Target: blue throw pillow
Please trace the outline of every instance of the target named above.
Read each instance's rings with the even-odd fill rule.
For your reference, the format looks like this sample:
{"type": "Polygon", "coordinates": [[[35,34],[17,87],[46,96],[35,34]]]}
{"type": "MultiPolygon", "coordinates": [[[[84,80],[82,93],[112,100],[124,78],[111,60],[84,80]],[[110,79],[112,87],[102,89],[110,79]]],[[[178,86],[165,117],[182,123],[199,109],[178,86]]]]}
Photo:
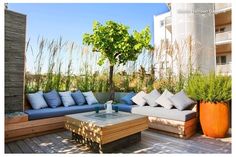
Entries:
{"type": "Polygon", "coordinates": [[[75,105],[75,101],[73,99],[71,95],[71,92],[69,91],[65,91],[67,92],[59,92],[59,94],[61,98],[63,105],[66,107],[73,105],[75,105]]]}
{"type": "Polygon", "coordinates": [[[88,105],[97,104],[98,102],[92,91],[88,91],[90,92],[84,92],[83,95],[84,95],[86,100],[88,104],[88,105]]]}
{"type": "Polygon", "coordinates": [[[71,93],[71,95],[77,105],[82,105],[86,103],[85,97],[84,96],[80,90],[77,91],[73,93],[71,93]]]}
{"type": "Polygon", "coordinates": [[[131,92],[127,94],[119,100],[121,101],[121,102],[126,104],[128,105],[132,105],[135,103],[131,100],[133,96],[134,97],[136,94],[133,92],[131,92]]]}
{"type": "Polygon", "coordinates": [[[38,91],[38,92],[30,94],[27,94],[27,96],[28,100],[31,105],[33,109],[39,109],[48,107],[48,106],[43,96],[43,92],[42,91],[38,91]]]}
{"type": "Polygon", "coordinates": [[[62,103],[60,98],[58,94],[55,90],[50,91],[52,92],[45,93],[43,94],[45,99],[47,103],[50,107],[55,108],[61,105],[62,103]]]}

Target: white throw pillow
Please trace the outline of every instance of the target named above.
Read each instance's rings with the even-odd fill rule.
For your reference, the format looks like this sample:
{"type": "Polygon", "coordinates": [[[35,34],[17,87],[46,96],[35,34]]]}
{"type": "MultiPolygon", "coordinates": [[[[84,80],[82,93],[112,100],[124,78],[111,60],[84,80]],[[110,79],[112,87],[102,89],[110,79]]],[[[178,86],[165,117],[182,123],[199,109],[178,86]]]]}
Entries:
{"type": "Polygon", "coordinates": [[[182,89],[181,91],[175,94],[175,95],[170,98],[169,99],[177,109],[182,111],[183,110],[187,108],[193,104],[194,103],[195,103],[194,101],[189,98],[188,97],[184,92],[182,89]]]}
{"type": "Polygon", "coordinates": [[[132,96],[132,101],[136,104],[140,106],[144,106],[146,104],[146,100],[144,98],[147,94],[145,92],[141,91],[138,93],[133,97],[132,96]]]}
{"type": "Polygon", "coordinates": [[[31,105],[33,109],[39,109],[48,107],[48,106],[43,96],[43,92],[41,91],[37,91],[39,92],[28,94],[27,96],[28,100],[31,105]]]}
{"type": "Polygon", "coordinates": [[[155,89],[153,90],[148,94],[145,96],[144,97],[144,98],[149,105],[150,106],[154,107],[158,105],[158,104],[154,101],[162,95],[155,89]]]}
{"type": "Polygon", "coordinates": [[[66,107],[70,106],[75,105],[75,102],[71,95],[71,92],[69,91],[65,91],[67,92],[59,92],[59,94],[63,103],[64,106],[66,107]]]}
{"type": "Polygon", "coordinates": [[[83,95],[84,95],[88,105],[97,104],[98,102],[98,101],[94,95],[92,91],[88,91],[90,92],[84,92],[83,95]]]}
{"type": "Polygon", "coordinates": [[[166,89],[165,90],[159,98],[157,98],[155,102],[160,105],[167,109],[171,109],[173,107],[173,103],[168,99],[170,98],[174,95],[166,89]]]}

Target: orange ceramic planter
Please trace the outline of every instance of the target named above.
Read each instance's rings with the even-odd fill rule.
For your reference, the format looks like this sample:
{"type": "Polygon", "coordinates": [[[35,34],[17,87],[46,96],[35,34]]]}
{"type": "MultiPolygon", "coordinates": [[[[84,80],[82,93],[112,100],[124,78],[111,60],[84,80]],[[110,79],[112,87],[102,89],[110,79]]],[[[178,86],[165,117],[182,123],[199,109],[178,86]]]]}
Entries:
{"type": "Polygon", "coordinates": [[[226,133],[228,132],[229,126],[229,110],[228,105],[227,103],[219,102],[215,103],[209,102],[201,102],[200,105],[200,122],[202,127],[203,133],[207,136],[217,138],[225,137],[226,133]]]}

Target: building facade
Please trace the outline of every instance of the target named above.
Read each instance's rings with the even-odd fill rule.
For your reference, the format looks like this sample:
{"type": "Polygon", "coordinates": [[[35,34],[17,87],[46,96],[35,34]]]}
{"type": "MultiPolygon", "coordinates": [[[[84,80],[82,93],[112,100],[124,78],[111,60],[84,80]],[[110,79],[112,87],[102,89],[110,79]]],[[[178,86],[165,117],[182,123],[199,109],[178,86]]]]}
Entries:
{"type": "Polygon", "coordinates": [[[203,72],[203,73],[207,73],[211,71],[215,71],[222,74],[231,75],[231,53],[231,22],[232,24],[231,13],[232,9],[231,4],[221,3],[215,3],[217,4],[209,3],[187,3],[181,4],[168,4],[170,11],[166,13],[156,16],[154,16],[154,42],[156,50],[156,56],[161,55],[159,55],[160,49],[164,49],[164,51],[168,51],[167,56],[163,57],[160,57],[156,60],[159,71],[171,65],[173,65],[176,72],[180,66],[174,58],[178,58],[182,65],[181,66],[183,71],[188,71],[190,66],[203,72]],[[180,57],[172,57],[172,62],[168,54],[173,54],[172,51],[173,51],[180,57]],[[169,52],[171,46],[171,53],[169,52]],[[166,67],[162,65],[166,65],[166,67]],[[172,44],[165,44],[170,43],[172,44]]]}

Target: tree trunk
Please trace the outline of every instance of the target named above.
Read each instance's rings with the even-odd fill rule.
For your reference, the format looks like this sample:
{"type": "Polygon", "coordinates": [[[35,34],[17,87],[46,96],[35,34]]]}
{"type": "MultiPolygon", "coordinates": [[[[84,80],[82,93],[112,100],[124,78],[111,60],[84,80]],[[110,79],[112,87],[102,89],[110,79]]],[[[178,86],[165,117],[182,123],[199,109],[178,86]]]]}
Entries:
{"type": "Polygon", "coordinates": [[[114,95],[115,97],[114,93],[115,95],[114,91],[113,78],[113,73],[114,65],[110,65],[109,71],[110,69],[109,74],[109,88],[110,96],[110,100],[114,100],[114,95]]]}

